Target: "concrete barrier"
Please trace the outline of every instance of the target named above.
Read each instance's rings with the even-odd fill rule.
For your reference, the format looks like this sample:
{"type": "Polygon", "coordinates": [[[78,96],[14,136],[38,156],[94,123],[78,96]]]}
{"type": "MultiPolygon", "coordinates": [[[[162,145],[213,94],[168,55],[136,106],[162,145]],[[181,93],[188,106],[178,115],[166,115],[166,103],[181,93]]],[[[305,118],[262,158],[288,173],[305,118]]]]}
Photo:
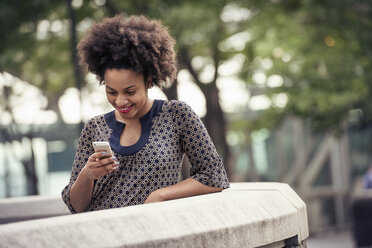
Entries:
{"type": "Polygon", "coordinates": [[[38,219],[69,214],[70,213],[68,209],[59,196],[28,196],[26,197],[19,197],[0,199],[0,224],[8,223],[27,220],[38,219]]]}
{"type": "Polygon", "coordinates": [[[232,183],[231,188],[220,193],[199,196],[164,202],[114,209],[71,215],[47,218],[0,225],[0,247],[164,247],[297,247],[306,247],[306,240],[309,236],[305,204],[288,185],[279,183],[232,183]]]}

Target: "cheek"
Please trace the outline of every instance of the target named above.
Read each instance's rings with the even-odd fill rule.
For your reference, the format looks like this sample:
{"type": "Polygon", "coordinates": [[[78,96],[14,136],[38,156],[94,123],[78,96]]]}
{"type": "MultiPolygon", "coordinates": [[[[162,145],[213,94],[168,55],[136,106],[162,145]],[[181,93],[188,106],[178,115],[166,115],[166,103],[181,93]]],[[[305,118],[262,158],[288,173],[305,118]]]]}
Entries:
{"type": "Polygon", "coordinates": [[[107,94],[106,93],[106,97],[108,101],[112,104],[115,102],[115,97],[111,95],[107,94]]]}
{"type": "Polygon", "coordinates": [[[147,90],[143,90],[140,92],[139,93],[137,97],[138,100],[142,101],[146,101],[148,97],[148,93],[147,90]]]}
{"type": "Polygon", "coordinates": [[[128,100],[132,102],[138,102],[136,103],[143,101],[144,96],[143,95],[143,94],[138,92],[138,93],[134,95],[128,96],[128,100]]]}

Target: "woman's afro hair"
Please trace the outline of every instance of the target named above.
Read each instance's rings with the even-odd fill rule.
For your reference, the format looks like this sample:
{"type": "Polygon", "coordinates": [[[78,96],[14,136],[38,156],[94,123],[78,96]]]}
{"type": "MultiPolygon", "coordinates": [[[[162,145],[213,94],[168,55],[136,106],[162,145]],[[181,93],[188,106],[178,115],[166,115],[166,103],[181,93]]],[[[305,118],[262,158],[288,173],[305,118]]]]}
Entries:
{"type": "Polygon", "coordinates": [[[160,22],[153,20],[149,20],[143,16],[132,16],[126,19],[120,15],[110,18],[105,18],[101,22],[94,25],[86,37],[82,39],[78,45],[78,51],[83,63],[87,65],[89,71],[96,75],[101,84],[104,83],[104,74],[107,69],[131,69],[143,75],[146,82],[150,81],[152,85],[156,85],[160,87],[168,83],[172,83],[176,75],[176,65],[174,47],[175,41],[169,34],[167,28],[163,26],[160,22]]]}

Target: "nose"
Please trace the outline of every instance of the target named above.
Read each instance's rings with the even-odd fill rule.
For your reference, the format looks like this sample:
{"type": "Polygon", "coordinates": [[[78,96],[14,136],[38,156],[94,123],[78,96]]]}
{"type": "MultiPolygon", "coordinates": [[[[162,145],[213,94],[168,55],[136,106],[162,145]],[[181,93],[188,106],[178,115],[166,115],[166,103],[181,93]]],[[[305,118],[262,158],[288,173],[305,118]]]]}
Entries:
{"type": "Polygon", "coordinates": [[[128,101],[127,97],[121,94],[116,98],[115,103],[115,105],[120,107],[121,106],[125,106],[128,102],[128,101]]]}

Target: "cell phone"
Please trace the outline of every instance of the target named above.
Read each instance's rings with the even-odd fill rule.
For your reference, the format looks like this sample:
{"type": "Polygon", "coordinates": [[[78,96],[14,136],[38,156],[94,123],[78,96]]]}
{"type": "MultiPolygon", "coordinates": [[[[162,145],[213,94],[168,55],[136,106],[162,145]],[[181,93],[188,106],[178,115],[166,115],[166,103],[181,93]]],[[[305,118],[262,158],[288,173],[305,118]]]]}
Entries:
{"type": "Polygon", "coordinates": [[[93,142],[93,147],[95,152],[99,152],[100,150],[100,152],[105,151],[107,155],[105,155],[105,157],[109,157],[113,156],[113,154],[109,144],[109,142],[105,142],[101,141],[99,142],[93,142]]]}

